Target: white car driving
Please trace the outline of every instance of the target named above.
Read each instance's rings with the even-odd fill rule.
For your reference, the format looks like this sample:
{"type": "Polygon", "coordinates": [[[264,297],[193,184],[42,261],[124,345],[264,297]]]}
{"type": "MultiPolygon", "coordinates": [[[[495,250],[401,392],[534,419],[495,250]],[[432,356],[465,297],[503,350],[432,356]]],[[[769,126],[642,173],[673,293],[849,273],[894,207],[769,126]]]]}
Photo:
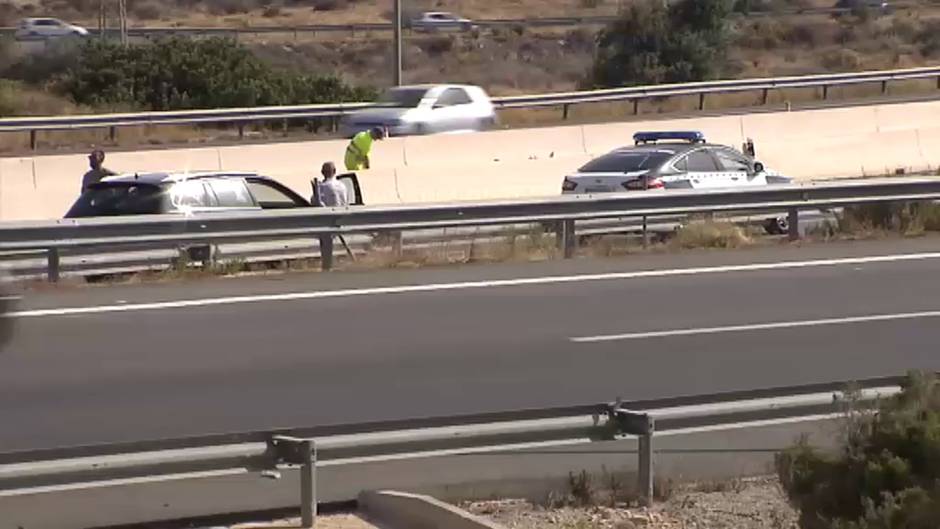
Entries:
{"type": "Polygon", "coordinates": [[[14,34],[15,40],[42,40],[59,38],[64,37],[85,37],[89,34],[88,30],[83,27],[65,22],[61,20],[53,18],[27,18],[20,21],[14,34]]]}
{"type": "Polygon", "coordinates": [[[413,31],[424,31],[424,32],[453,30],[464,31],[472,30],[475,26],[471,20],[448,12],[425,12],[408,22],[413,31]]]}
{"type": "Polygon", "coordinates": [[[351,113],[341,122],[341,131],[344,136],[351,137],[356,133],[376,127],[387,129],[389,136],[397,136],[466,131],[476,131],[488,129],[497,123],[495,109],[487,93],[480,87],[468,85],[416,85],[391,88],[381,96],[373,107],[351,113]]]}

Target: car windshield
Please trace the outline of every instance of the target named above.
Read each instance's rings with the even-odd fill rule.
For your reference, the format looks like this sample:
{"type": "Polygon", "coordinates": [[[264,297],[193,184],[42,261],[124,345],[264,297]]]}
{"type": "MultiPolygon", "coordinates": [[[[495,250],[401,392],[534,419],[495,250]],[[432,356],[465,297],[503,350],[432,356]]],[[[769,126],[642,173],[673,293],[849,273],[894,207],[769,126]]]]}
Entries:
{"type": "Polygon", "coordinates": [[[378,105],[388,107],[413,108],[417,107],[426,94],[428,90],[424,88],[405,88],[390,90],[384,93],[378,100],[378,105]]]}
{"type": "Polygon", "coordinates": [[[670,152],[660,151],[639,150],[637,151],[626,151],[610,153],[595,159],[589,162],[579,169],[579,172],[586,173],[611,172],[631,172],[651,169],[660,165],[674,155],[670,152]]]}
{"type": "Polygon", "coordinates": [[[66,215],[67,218],[105,216],[158,214],[166,211],[167,194],[163,188],[150,184],[122,183],[99,183],[85,190],[66,215]]]}

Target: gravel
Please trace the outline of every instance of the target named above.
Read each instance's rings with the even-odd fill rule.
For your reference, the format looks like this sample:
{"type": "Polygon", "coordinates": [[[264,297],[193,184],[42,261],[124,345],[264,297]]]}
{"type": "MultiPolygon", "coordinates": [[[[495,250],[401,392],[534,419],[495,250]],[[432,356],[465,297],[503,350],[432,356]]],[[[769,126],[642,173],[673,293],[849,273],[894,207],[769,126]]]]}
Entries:
{"type": "Polygon", "coordinates": [[[798,514],[788,503],[776,478],[764,477],[717,483],[705,483],[691,484],[678,488],[667,501],[658,503],[650,509],[633,507],[621,503],[613,507],[605,506],[545,508],[523,500],[506,500],[473,502],[461,506],[470,512],[490,519],[510,529],[745,529],[797,529],[798,514]]]}

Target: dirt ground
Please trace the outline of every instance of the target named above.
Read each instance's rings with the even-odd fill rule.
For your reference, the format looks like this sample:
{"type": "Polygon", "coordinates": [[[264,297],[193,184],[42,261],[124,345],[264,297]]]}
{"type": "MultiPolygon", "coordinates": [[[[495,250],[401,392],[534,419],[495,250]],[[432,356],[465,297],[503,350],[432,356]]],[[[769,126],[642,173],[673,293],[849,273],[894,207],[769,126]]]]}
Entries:
{"type": "Polygon", "coordinates": [[[797,529],[797,513],[788,503],[775,478],[763,477],[730,482],[694,484],[679,488],[669,499],[649,509],[628,507],[624,502],[612,506],[566,507],[550,508],[535,505],[523,500],[510,500],[475,502],[461,506],[473,513],[490,519],[510,529],[791,529],[797,529]]]}

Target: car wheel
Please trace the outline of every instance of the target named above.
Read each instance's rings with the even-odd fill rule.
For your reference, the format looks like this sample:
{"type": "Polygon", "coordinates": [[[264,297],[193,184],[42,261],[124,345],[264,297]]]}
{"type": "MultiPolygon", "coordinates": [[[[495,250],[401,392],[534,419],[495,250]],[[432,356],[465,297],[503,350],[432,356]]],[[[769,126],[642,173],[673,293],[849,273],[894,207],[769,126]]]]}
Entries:
{"type": "Polygon", "coordinates": [[[764,227],[768,234],[775,235],[785,234],[789,232],[789,225],[788,218],[784,216],[768,219],[764,222],[764,227]]]}

